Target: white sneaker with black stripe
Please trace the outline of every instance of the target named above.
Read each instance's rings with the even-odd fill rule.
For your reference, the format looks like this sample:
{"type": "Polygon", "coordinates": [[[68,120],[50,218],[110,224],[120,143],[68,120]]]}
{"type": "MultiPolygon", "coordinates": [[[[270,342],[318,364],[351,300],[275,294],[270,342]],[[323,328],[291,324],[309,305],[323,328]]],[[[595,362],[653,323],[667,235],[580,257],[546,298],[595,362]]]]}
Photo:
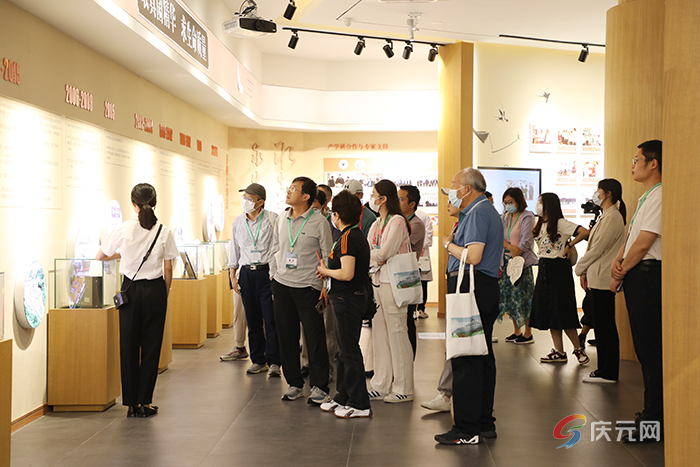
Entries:
{"type": "Polygon", "coordinates": [[[368,392],[370,401],[371,400],[384,400],[384,398],[388,395],[375,390],[369,390],[368,392]]]}
{"type": "Polygon", "coordinates": [[[404,402],[413,401],[414,398],[413,395],[405,395],[392,393],[384,397],[384,402],[391,403],[399,403],[404,402]]]}
{"type": "Polygon", "coordinates": [[[332,413],[339,409],[343,407],[338,403],[334,400],[330,400],[332,401],[321,403],[320,408],[322,411],[332,413]]]}
{"type": "Polygon", "coordinates": [[[349,406],[345,406],[335,410],[335,415],[340,418],[367,418],[372,416],[372,412],[371,409],[357,409],[349,406]]]}

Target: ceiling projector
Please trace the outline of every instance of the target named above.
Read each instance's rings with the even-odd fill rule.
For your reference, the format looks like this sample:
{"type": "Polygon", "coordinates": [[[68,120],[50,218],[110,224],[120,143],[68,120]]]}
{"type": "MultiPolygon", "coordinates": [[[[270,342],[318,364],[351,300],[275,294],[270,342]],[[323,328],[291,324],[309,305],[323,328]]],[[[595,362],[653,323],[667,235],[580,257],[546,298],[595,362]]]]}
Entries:
{"type": "Polygon", "coordinates": [[[226,33],[243,38],[258,38],[272,33],[276,33],[277,28],[276,23],[261,18],[254,14],[240,15],[235,12],[234,18],[223,23],[223,29],[226,33]]]}

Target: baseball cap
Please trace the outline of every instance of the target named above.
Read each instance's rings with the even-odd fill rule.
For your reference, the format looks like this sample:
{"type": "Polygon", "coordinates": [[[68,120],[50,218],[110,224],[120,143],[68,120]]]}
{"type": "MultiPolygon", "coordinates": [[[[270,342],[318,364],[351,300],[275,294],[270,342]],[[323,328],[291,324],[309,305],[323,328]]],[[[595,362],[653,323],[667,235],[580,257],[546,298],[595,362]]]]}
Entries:
{"type": "Polygon", "coordinates": [[[261,185],[256,183],[249,184],[245,189],[240,189],[239,192],[244,192],[248,194],[255,195],[259,196],[261,199],[266,200],[266,192],[265,188],[261,185]]]}
{"type": "Polygon", "coordinates": [[[343,188],[353,194],[363,193],[363,186],[359,181],[352,179],[348,179],[343,188]]]}

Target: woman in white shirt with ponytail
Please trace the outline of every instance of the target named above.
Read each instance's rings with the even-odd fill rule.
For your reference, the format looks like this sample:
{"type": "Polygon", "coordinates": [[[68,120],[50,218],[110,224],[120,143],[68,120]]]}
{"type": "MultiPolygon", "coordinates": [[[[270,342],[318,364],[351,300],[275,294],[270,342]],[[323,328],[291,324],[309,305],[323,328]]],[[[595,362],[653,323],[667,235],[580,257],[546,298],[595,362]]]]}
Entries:
{"type": "Polygon", "coordinates": [[[133,187],[130,198],[138,218],[126,221],[109,234],[102,244],[96,258],[102,261],[120,259],[120,272],[124,277],[121,294],[127,297],[125,303],[119,307],[121,376],[123,405],[128,406],[127,417],[148,417],[156,414],[159,408],[151,404],[157,376],[167,308],[167,299],[172,279],[172,260],[179,255],[173,235],[167,227],[158,223],[154,211],[157,200],[155,188],[149,184],[143,183],[133,187]]]}

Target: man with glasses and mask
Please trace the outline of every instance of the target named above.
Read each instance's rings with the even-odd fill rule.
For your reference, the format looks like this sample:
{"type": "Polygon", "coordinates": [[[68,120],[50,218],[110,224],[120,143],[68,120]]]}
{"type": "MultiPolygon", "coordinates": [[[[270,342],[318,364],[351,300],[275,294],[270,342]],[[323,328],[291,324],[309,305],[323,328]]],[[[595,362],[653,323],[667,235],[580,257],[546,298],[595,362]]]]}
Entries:
{"type": "Polygon", "coordinates": [[[632,178],[644,186],[645,192],[639,200],[637,208],[629,224],[627,239],[612,264],[610,291],[617,292],[623,290],[628,311],[631,331],[635,350],[642,367],[644,386],[644,408],[634,422],[635,429],[624,433],[621,441],[633,443],[659,440],[655,437],[642,439],[642,424],[658,422],[663,425],[662,310],[661,290],[662,286],[661,274],[662,244],[661,230],[662,226],[662,141],[652,140],[640,144],[632,163],[632,178]]]}
{"type": "Polygon", "coordinates": [[[330,400],[328,395],[329,363],[324,322],[322,312],[329,302],[325,285],[315,274],[320,261],[326,262],[331,249],[331,232],[327,221],[323,215],[310,208],[316,196],[317,185],[308,177],[296,177],[287,191],[286,202],[290,207],[280,218],[274,233],[278,247],[276,254],[275,270],[271,271],[274,312],[278,332],[284,376],[289,386],[282,399],[288,402],[303,397],[304,380],[302,376],[299,356],[300,322],[303,326],[308,350],[311,393],[306,402],[312,404],[321,404],[330,400]]]}
{"type": "Polygon", "coordinates": [[[452,402],[454,413],[454,426],[446,433],[435,436],[435,440],[445,445],[478,444],[484,438],[496,438],[493,408],[496,379],[496,368],[492,345],[493,325],[499,313],[499,294],[498,277],[503,251],[504,234],[501,219],[493,205],[484,195],[486,183],[482,174],[477,169],[467,168],[457,173],[452,180],[452,189],[441,189],[449,198],[448,213],[459,220],[456,230],[443,238],[443,245],[448,254],[447,281],[447,293],[455,293],[459,285],[462,293],[469,292],[469,278],[468,273],[460,286],[457,282],[462,252],[467,249],[465,270],[474,264],[475,296],[481,317],[489,354],[482,356],[466,356],[453,358],[445,364],[451,364],[453,376],[453,391],[452,402]]]}
{"type": "MultiPolygon", "coordinates": [[[[235,293],[240,294],[245,310],[248,329],[248,335],[252,364],[247,370],[247,374],[257,374],[266,371],[270,377],[281,377],[280,366],[281,362],[274,313],[270,280],[272,271],[276,269],[273,253],[278,249],[277,240],[274,233],[278,215],[264,209],[266,190],[262,185],[254,183],[242,190],[242,206],[244,213],[233,220],[228,267],[231,284],[235,293]],[[235,275],[240,268],[239,278],[235,275]]],[[[236,358],[228,358],[229,354],[235,354],[237,349],[221,357],[221,361],[232,360],[236,358]]]]}

